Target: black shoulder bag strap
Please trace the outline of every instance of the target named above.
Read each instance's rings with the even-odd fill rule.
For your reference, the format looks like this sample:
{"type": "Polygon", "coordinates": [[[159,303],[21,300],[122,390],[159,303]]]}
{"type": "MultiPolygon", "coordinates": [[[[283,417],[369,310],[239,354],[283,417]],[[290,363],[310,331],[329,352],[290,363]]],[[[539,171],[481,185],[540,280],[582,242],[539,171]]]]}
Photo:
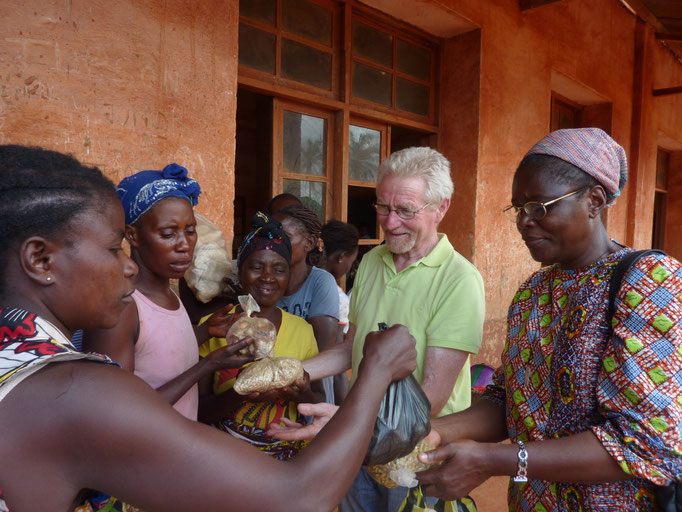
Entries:
{"type": "Polygon", "coordinates": [[[621,286],[623,277],[638,260],[649,254],[659,254],[666,255],[666,252],[656,249],[650,249],[648,250],[643,250],[630,252],[618,262],[610,279],[609,292],[608,312],[607,319],[609,327],[611,326],[611,321],[615,312],[615,300],[621,286]]]}
{"type": "MultiPolygon", "coordinates": [[[[619,261],[610,279],[607,321],[610,330],[612,323],[612,319],[615,312],[615,299],[621,287],[623,277],[638,260],[647,255],[656,253],[665,255],[666,253],[660,250],[651,249],[653,250],[642,250],[629,253],[619,261]]],[[[676,482],[666,486],[656,486],[654,490],[659,512],[682,512],[682,483],[676,482]]]]}

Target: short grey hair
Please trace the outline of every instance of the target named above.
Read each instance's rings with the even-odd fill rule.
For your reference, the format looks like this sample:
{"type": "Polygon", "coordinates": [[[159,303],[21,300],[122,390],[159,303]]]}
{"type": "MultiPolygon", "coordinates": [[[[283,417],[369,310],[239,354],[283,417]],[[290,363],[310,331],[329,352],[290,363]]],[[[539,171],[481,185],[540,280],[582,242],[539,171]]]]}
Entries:
{"type": "Polygon", "coordinates": [[[377,188],[387,174],[410,177],[420,177],[426,182],[425,201],[430,204],[438,204],[446,199],[450,199],[454,192],[454,186],[450,173],[450,163],[440,152],[428,147],[410,147],[393,153],[379,165],[377,179],[377,188]]]}

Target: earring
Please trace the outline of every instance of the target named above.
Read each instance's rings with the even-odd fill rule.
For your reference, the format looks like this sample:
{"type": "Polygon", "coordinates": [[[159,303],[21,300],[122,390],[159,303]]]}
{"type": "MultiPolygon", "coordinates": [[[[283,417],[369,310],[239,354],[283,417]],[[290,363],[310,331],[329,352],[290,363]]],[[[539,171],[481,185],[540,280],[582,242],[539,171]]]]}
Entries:
{"type": "Polygon", "coordinates": [[[52,277],[50,276],[49,275],[46,279],[46,281],[50,282],[52,281],[52,277]]]}

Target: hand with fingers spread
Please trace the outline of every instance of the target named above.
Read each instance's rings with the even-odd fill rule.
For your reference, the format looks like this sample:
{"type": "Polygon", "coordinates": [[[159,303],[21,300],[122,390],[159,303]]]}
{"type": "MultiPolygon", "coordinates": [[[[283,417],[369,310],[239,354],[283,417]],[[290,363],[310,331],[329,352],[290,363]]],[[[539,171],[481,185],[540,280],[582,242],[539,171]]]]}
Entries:
{"type": "Polygon", "coordinates": [[[299,403],[298,410],[303,416],[312,416],[313,420],[311,424],[305,425],[291,421],[286,418],[282,418],[283,425],[273,423],[268,427],[267,434],[278,439],[288,441],[300,441],[313,439],[317,434],[335,414],[339,407],[332,404],[322,402],[314,404],[310,403],[299,403]]]}

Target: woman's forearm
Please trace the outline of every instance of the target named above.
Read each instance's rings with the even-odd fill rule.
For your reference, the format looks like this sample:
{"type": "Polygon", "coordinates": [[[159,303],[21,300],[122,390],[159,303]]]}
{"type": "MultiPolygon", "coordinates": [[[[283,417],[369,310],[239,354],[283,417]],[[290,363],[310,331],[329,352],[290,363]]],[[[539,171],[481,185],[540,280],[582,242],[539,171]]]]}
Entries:
{"type": "MultiPolygon", "coordinates": [[[[633,478],[622,470],[590,430],[581,433],[560,438],[525,443],[527,454],[527,475],[529,479],[574,483],[593,484],[624,480],[633,478]]],[[[489,444],[483,451],[488,453],[481,460],[487,460],[487,466],[491,476],[516,476],[518,468],[518,457],[519,447],[515,442],[511,444],[489,444]]]]}
{"type": "Polygon", "coordinates": [[[212,368],[205,359],[201,359],[198,363],[191,367],[181,374],[156,389],[156,390],[169,404],[173,405],[197,382],[208,373],[212,372],[212,368]]]}
{"type": "Polygon", "coordinates": [[[506,428],[504,408],[488,400],[481,399],[467,410],[432,420],[432,429],[436,430],[441,436],[441,445],[455,441],[466,439],[481,442],[498,442],[508,438],[508,434],[506,428]]]}
{"type": "Polygon", "coordinates": [[[239,395],[231,389],[227,391],[216,395],[212,394],[208,394],[200,397],[199,404],[198,421],[207,424],[217,422],[229,415],[244,401],[244,397],[239,395]]]}

